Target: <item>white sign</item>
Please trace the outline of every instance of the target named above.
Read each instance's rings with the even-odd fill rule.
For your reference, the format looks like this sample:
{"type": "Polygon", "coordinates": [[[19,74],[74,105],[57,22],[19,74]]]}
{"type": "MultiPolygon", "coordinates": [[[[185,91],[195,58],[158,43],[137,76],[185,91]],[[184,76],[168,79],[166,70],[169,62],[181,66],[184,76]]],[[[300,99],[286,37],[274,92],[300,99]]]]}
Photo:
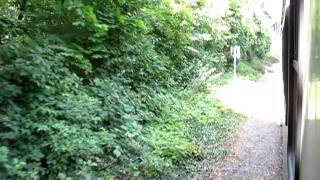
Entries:
{"type": "Polygon", "coordinates": [[[237,46],[232,46],[231,49],[231,54],[234,58],[239,59],[240,59],[240,46],[236,45],[237,46]]]}
{"type": "Polygon", "coordinates": [[[233,56],[234,60],[234,78],[236,78],[236,66],[237,62],[236,64],[237,59],[240,59],[240,46],[236,45],[237,46],[232,46],[230,50],[231,50],[231,55],[233,56]]]}

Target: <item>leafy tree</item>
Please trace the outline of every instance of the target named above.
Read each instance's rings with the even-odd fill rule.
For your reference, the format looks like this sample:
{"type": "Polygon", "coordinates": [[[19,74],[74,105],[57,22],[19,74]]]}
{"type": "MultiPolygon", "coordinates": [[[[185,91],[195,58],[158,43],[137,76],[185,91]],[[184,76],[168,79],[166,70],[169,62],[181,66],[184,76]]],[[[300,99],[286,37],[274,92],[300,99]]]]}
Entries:
{"type": "MultiPolygon", "coordinates": [[[[221,138],[226,138],[227,134],[219,131],[219,125],[224,128],[227,123],[236,123],[231,117],[235,114],[208,100],[201,95],[195,99],[191,98],[189,86],[204,67],[215,68],[220,71],[225,70],[227,55],[225,48],[237,39],[248,38],[243,24],[230,24],[231,31],[239,34],[235,37],[218,34],[214,27],[216,23],[199,13],[205,2],[171,1],[114,0],[110,1],[100,0],[93,1],[85,0],[0,0],[0,87],[0,164],[0,179],[79,179],[102,178],[106,179],[139,177],[143,178],[176,177],[175,169],[184,165],[187,161],[203,154],[204,144],[196,143],[202,135],[190,136],[190,128],[205,126],[203,112],[199,111],[203,104],[209,104],[206,113],[213,109],[228,116],[229,121],[220,121],[222,117],[211,114],[210,130],[217,132],[221,138]],[[198,102],[196,111],[193,107],[194,102],[198,102]],[[207,34],[210,39],[200,38],[207,34]],[[175,10],[172,4],[180,8],[175,10]]],[[[267,48],[255,53],[261,57],[265,54],[267,48]]],[[[251,46],[247,45],[242,48],[248,48],[261,45],[262,41],[251,46]]],[[[261,30],[259,37],[266,38],[261,30]]],[[[210,134],[211,139],[217,134],[210,134]]]]}

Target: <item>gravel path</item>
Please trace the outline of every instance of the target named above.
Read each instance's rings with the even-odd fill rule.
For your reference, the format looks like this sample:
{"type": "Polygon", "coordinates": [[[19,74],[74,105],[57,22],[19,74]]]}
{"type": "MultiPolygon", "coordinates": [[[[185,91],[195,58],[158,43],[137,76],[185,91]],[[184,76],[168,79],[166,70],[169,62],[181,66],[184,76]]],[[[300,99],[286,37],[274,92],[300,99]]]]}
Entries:
{"type": "Polygon", "coordinates": [[[250,119],[243,123],[237,133],[235,143],[231,154],[216,164],[215,168],[211,174],[205,179],[218,179],[229,180],[239,179],[243,180],[258,179],[264,179],[277,180],[282,178],[282,152],[281,129],[278,124],[270,124],[254,119],[250,119]]]}
{"type": "Polygon", "coordinates": [[[215,164],[211,173],[206,176],[206,179],[246,180],[257,179],[275,180],[282,179],[282,152],[282,131],[281,124],[283,117],[283,101],[281,77],[281,69],[280,62],[272,66],[266,74],[262,82],[255,82],[239,79],[234,80],[234,82],[221,88],[218,92],[218,95],[225,104],[237,111],[246,115],[249,118],[241,124],[234,137],[233,142],[233,146],[229,155],[215,164]]]}

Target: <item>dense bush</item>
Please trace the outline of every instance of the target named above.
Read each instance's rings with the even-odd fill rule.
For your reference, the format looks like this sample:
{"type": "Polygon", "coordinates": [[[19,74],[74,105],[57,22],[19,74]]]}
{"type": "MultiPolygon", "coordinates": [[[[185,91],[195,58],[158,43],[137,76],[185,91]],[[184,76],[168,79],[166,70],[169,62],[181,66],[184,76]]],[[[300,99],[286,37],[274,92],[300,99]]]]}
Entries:
{"type": "MultiPolygon", "coordinates": [[[[224,31],[225,38],[227,42],[225,48],[225,52],[228,52],[229,47],[235,45],[239,45],[241,48],[241,59],[247,61],[251,61],[256,58],[262,60],[268,52],[270,48],[271,42],[270,38],[266,34],[265,30],[262,27],[262,22],[258,19],[256,15],[253,15],[252,22],[250,22],[254,25],[254,29],[250,29],[248,25],[247,26],[243,20],[243,17],[240,11],[240,7],[236,0],[230,0],[230,7],[223,18],[223,23],[228,27],[228,31],[224,31]]],[[[229,63],[233,62],[231,57],[229,63]]]]}
{"type": "MultiPolygon", "coordinates": [[[[65,179],[69,178],[80,179],[100,178],[163,177],[172,177],[180,175],[173,170],[184,166],[186,160],[203,156],[207,141],[212,139],[212,144],[220,144],[237,121],[236,115],[206,96],[205,92],[198,94],[188,85],[196,78],[203,67],[215,68],[220,71],[226,68],[228,56],[227,47],[234,38],[226,38],[215,31],[214,21],[197,13],[205,3],[201,1],[195,3],[167,1],[117,0],[110,1],[66,0],[39,1],[35,0],[0,0],[0,179],[65,179]],[[204,131],[194,132],[204,127],[209,127],[204,131]]],[[[263,56],[267,49],[257,49],[256,56],[263,56]]],[[[256,42],[251,46],[260,46],[264,41],[256,42]]],[[[237,37],[246,37],[245,32],[237,37]]],[[[261,30],[259,37],[265,38],[261,30]]]]}

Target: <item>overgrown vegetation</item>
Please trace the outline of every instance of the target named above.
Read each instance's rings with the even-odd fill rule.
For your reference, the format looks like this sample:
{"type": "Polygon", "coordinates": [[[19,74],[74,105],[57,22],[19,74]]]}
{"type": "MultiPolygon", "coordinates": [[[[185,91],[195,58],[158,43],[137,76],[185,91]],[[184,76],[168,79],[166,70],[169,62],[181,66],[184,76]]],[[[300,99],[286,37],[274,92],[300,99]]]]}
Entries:
{"type": "Polygon", "coordinates": [[[218,146],[228,138],[232,129],[238,122],[240,117],[220,104],[200,81],[203,69],[218,73],[227,73],[230,65],[229,47],[235,43],[240,44],[244,53],[243,60],[250,62],[251,57],[262,58],[269,49],[270,41],[263,31],[257,18],[255,20],[258,30],[252,31],[243,22],[236,3],[231,0],[231,5],[223,21],[208,17],[200,11],[207,5],[205,1],[173,1],[114,0],[110,1],[100,0],[93,1],[85,0],[0,0],[0,179],[77,179],[152,178],[176,178],[184,174],[192,162],[219,154],[218,146]]]}

